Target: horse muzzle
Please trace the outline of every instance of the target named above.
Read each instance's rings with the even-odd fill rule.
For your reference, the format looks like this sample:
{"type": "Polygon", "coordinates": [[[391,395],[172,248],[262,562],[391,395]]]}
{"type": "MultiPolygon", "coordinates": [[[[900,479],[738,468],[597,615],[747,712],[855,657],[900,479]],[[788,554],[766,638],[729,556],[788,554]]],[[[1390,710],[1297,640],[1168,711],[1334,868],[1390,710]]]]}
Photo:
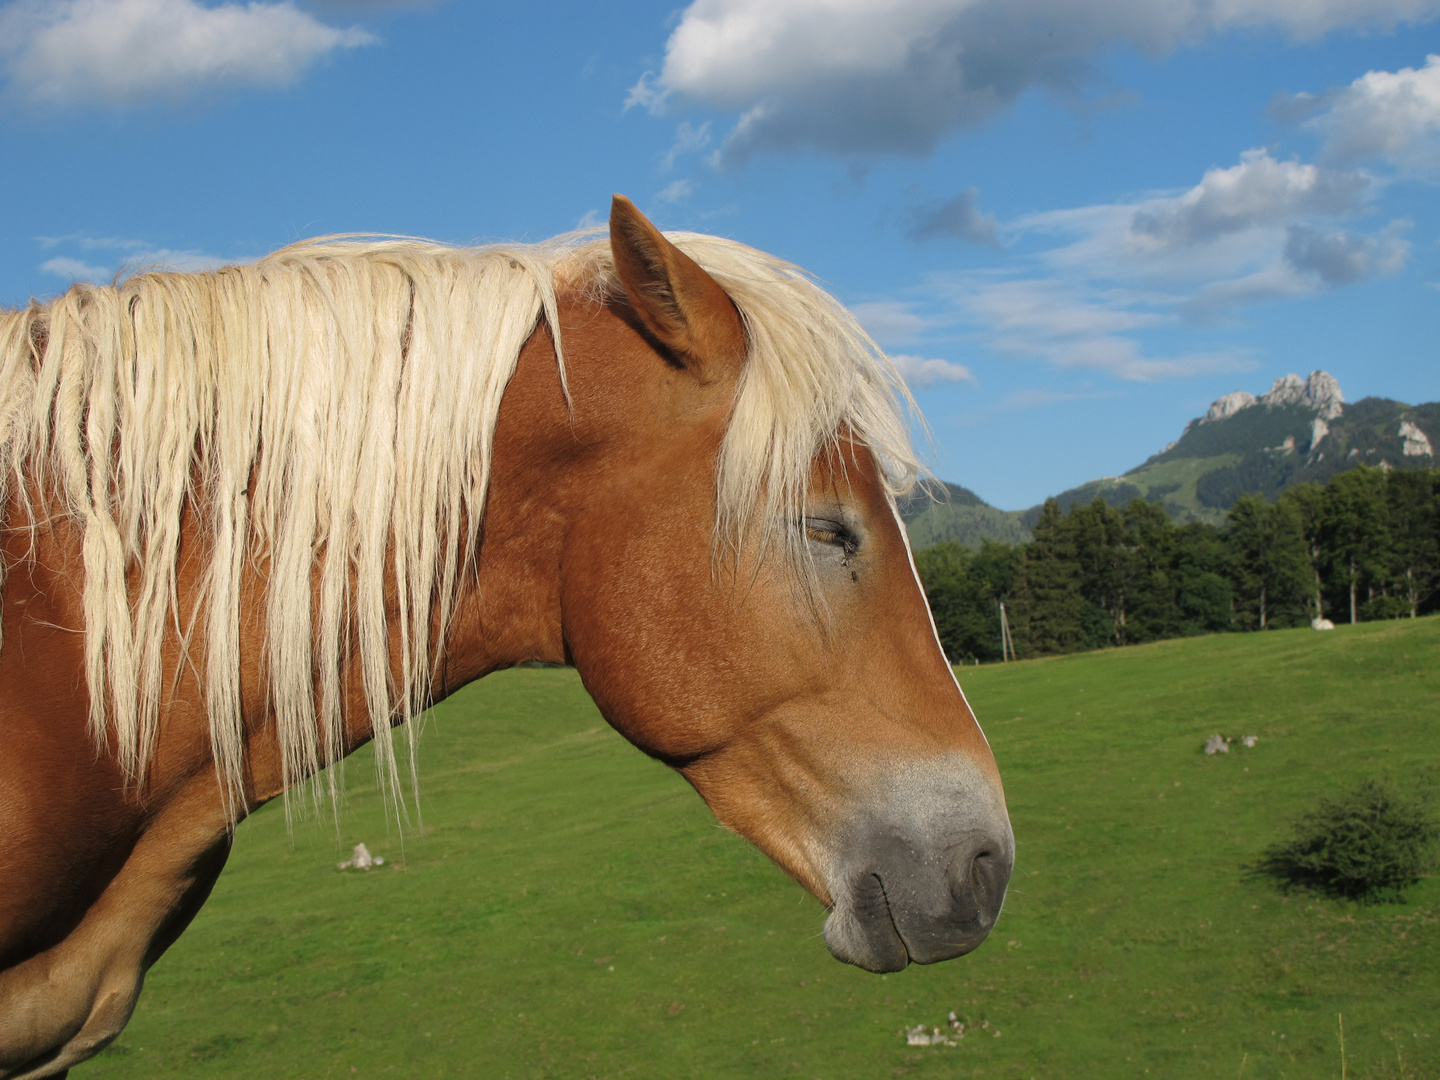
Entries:
{"type": "Polygon", "coordinates": [[[1014,862],[1014,839],[997,783],[936,782],[934,777],[918,791],[913,784],[902,784],[876,807],[857,816],[845,831],[830,881],[834,907],[825,925],[825,942],[836,958],[876,973],[902,970],[909,962],[933,963],[969,953],[983,941],[998,919],[1014,862]]]}

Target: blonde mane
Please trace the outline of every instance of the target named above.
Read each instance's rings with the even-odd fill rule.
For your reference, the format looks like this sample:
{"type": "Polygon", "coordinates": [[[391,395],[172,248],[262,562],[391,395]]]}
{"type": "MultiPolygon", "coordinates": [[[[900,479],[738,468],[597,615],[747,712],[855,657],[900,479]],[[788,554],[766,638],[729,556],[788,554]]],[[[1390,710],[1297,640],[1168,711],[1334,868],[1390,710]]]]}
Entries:
{"type": "MultiPolygon", "coordinates": [[[[137,781],[143,776],[157,738],[165,633],[173,626],[200,673],[217,771],[232,815],[242,795],[244,733],[240,694],[241,580],[247,561],[266,577],[265,658],[287,785],[342,757],[342,668],[353,649],[358,658],[383,785],[397,791],[400,777],[390,729],[426,708],[433,670],[432,629],[443,642],[465,551],[473,551],[484,513],[497,411],[523,345],[539,325],[558,326],[556,289],[618,292],[608,243],[590,233],[539,244],[463,249],[411,240],[331,238],[290,246],[251,264],[197,274],[146,272],[112,286],[77,285],[52,302],[0,313],[0,507],[18,507],[32,527],[48,513],[64,513],[83,530],[85,652],[92,733],[137,781]],[[176,567],[185,514],[199,521],[208,562],[194,607],[180,610],[176,567]],[[401,659],[397,682],[391,672],[386,611],[387,572],[398,593],[401,659]]],[[[692,233],[669,237],[717,279],[741,312],[752,346],[718,464],[717,537],[736,546],[757,520],[795,544],[813,460],[828,445],[849,437],[874,450],[895,493],[907,489],[918,470],[908,431],[909,396],[895,369],[845,309],[795,266],[731,241],[692,233]]],[[[555,342],[564,384],[563,342],[555,342]]]]}

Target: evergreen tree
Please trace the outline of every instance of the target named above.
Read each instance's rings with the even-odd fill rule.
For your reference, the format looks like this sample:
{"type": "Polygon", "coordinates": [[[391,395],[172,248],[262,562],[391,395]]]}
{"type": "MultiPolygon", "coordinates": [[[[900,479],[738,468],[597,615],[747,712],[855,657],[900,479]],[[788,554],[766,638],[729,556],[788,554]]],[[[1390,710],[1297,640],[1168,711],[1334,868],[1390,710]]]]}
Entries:
{"type": "Polygon", "coordinates": [[[1390,553],[1387,505],[1384,488],[1384,472],[1363,466],[1337,474],[1325,485],[1321,515],[1321,536],[1328,588],[1343,595],[1352,625],[1359,621],[1362,603],[1372,599],[1378,582],[1382,589],[1390,553]]]}
{"type": "Polygon", "coordinates": [[[971,573],[983,584],[988,595],[995,600],[1010,600],[1013,596],[1018,578],[1024,545],[1004,543],[988,539],[983,541],[970,563],[971,573]]]}
{"type": "Polygon", "coordinates": [[[1178,531],[1158,504],[1135,499],[1124,510],[1124,542],[1127,554],[1127,640],[1141,642],[1179,636],[1184,633],[1183,619],[1178,601],[1176,567],[1178,531]]]}
{"type": "Polygon", "coordinates": [[[1181,634],[1198,634],[1228,631],[1236,628],[1233,577],[1233,560],[1223,532],[1213,526],[1202,523],[1192,523],[1176,529],[1172,561],[1175,603],[1179,613],[1181,634]]]}
{"type": "Polygon", "coordinates": [[[955,542],[947,542],[916,553],[916,563],[936,625],[942,648],[952,664],[1000,658],[1000,640],[998,610],[984,580],[975,574],[975,556],[969,549],[955,542]]]}
{"type": "Polygon", "coordinates": [[[1080,588],[1080,571],[1073,539],[1058,505],[1053,498],[1047,500],[1021,558],[1012,628],[1021,656],[1030,656],[1077,651],[1085,642],[1084,601],[1080,588]]]}
{"type": "Polygon", "coordinates": [[[1127,595],[1131,569],[1125,542],[1125,521],[1123,513],[1098,496],[1087,506],[1074,506],[1061,527],[1070,534],[1079,570],[1080,593],[1092,610],[1090,622],[1097,623],[1098,634],[1092,630],[1087,636],[1095,646],[1106,644],[1127,645],[1127,595]]]}
{"type": "Polygon", "coordinates": [[[1313,483],[1305,483],[1290,489],[1281,496],[1280,502],[1292,505],[1300,520],[1302,534],[1305,541],[1309,574],[1312,581],[1313,619],[1324,618],[1324,589],[1322,577],[1323,558],[1325,551],[1323,539],[1324,521],[1324,489],[1313,483]]]}
{"type": "Polygon", "coordinates": [[[1390,566],[1396,597],[1403,613],[1414,619],[1433,596],[1440,561],[1439,539],[1440,516],[1437,512],[1437,503],[1440,499],[1440,471],[1393,471],[1386,475],[1385,489],[1390,531],[1390,566]]]}
{"type": "Polygon", "coordinates": [[[1298,623],[1304,616],[1307,603],[1308,563],[1299,514],[1291,503],[1269,504],[1257,495],[1243,495],[1230,510],[1226,538],[1232,552],[1236,589],[1242,602],[1241,613],[1247,623],[1260,630],[1298,623]]]}

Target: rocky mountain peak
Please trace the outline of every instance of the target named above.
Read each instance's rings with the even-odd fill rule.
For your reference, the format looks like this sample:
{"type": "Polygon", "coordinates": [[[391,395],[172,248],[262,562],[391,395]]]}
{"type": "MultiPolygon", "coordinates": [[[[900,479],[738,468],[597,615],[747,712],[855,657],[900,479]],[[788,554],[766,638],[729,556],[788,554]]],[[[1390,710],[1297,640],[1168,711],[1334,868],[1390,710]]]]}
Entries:
{"type": "Polygon", "coordinates": [[[1297,404],[1315,410],[1324,420],[1334,419],[1343,411],[1344,397],[1337,380],[1324,371],[1313,371],[1305,381],[1294,374],[1288,374],[1276,380],[1271,389],[1259,399],[1259,403],[1272,407],[1297,404]]]}
{"type": "Polygon", "coordinates": [[[1289,405],[1298,405],[1315,411],[1321,420],[1333,420],[1342,413],[1345,400],[1337,380],[1326,372],[1317,370],[1304,379],[1295,374],[1287,374],[1276,380],[1269,391],[1258,398],[1244,391],[1237,391],[1217,399],[1198,423],[1211,423],[1228,418],[1245,409],[1260,405],[1270,408],[1289,405]]]}
{"type": "Polygon", "coordinates": [[[1257,401],[1256,396],[1244,391],[1236,391],[1215,400],[1199,423],[1208,423],[1225,419],[1246,408],[1253,406],[1257,401]]]}

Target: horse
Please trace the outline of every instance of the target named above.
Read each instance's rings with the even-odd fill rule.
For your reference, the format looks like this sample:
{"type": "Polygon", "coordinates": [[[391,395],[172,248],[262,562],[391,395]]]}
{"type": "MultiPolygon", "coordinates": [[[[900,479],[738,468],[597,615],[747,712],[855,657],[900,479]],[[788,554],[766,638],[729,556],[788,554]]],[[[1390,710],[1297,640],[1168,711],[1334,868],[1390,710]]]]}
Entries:
{"type": "Polygon", "coordinates": [[[194,918],[225,864],[237,820],[301,784],[321,800],[341,758],[373,739],[381,782],[397,801],[413,780],[412,719],[429,704],[494,670],[534,661],[573,665],[607,721],[635,746],[683,774],[723,825],[749,839],[827,907],[823,938],[836,959],[879,973],[956,957],[979,946],[1000,913],[1015,850],[996,762],[939,644],[895,502],[917,479],[909,396],[895,368],[843,307],[797,267],[728,239],[659,231],[625,197],[614,197],[608,229],[537,244],[462,249],[404,238],[332,237],[296,244],[251,263],[198,274],[149,271],[0,314],[0,571],[0,1079],[59,1077],[115,1040],[133,1012],[146,972],[194,918]]]}

